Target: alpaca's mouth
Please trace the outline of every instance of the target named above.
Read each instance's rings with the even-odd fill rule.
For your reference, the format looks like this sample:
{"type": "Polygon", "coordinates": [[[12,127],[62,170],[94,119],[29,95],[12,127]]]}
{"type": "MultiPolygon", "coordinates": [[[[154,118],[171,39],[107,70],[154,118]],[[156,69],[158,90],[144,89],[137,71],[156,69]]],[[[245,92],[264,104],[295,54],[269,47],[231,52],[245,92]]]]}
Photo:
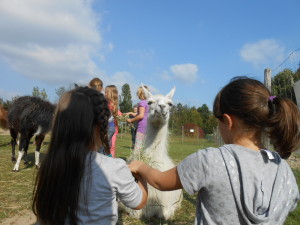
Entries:
{"type": "Polygon", "coordinates": [[[155,112],[154,116],[157,117],[161,117],[165,118],[167,114],[165,113],[163,113],[159,111],[155,111],[155,112]]]}

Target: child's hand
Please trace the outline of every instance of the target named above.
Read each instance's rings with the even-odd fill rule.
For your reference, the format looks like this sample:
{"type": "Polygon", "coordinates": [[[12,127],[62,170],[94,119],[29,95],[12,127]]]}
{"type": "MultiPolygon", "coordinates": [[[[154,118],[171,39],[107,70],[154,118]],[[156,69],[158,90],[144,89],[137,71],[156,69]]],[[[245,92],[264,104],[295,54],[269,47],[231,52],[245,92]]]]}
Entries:
{"type": "Polygon", "coordinates": [[[134,160],[135,161],[131,161],[128,165],[129,168],[132,173],[138,174],[139,167],[144,164],[144,163],[140,161],[134,160]]]}

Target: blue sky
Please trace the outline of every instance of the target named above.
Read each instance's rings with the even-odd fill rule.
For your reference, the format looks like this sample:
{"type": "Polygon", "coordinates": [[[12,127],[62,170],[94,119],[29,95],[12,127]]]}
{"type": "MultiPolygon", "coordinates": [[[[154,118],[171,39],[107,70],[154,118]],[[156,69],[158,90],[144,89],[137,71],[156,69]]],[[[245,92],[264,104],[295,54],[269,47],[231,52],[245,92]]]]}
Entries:
{"type": "Polygon", "coordinates": [[[167,94],[176,85],[175,102],[198,107],[206,103],[210,108],[217,92],[234,76],[247,75],[263,81],[264,69],[271,67],[273,76],[284,68],[297,69],[300,61],[300,51],[292,52],[300,47],[299,0],[232,0],[228,1],[220,0],[203,1],[197,0],[153,0],[149,1],[137,0],[84,0],[0,0],[0,97],[7,99],[15,96],[30,95],[34,86],[45,89],[51,101],[56,101],[55,89],[62,86],[70,87],[74,82],[85,85],[94,77],[102,78],[105,86],[113,84],[121,90],[122,85],[126,83],[130,85],[134,102],[136,102],[136,89],[142,83],[148,85],[153,93],[167,94]]]}

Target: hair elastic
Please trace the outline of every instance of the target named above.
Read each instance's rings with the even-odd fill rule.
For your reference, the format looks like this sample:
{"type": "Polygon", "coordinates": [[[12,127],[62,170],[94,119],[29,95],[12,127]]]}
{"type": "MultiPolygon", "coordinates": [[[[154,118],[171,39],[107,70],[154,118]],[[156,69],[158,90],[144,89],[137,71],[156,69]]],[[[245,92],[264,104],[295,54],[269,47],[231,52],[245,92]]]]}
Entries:
{"type": "Polygon", "coordinates": [[[276,112],[276,108],[273,100],[277,98],[277,96],[269,96],[269,101],[268,99],[269,104],[268,102],[269,110],[269,115],[273,116],[276,112]]]}

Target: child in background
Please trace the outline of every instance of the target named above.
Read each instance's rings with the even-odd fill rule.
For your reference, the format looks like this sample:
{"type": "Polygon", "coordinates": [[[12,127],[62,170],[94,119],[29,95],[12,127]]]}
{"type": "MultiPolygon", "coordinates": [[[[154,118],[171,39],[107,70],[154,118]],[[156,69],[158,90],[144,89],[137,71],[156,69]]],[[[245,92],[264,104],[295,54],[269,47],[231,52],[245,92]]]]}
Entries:
{"type": "MultiPolygon", "coordinates": [[[[132,123],[129,123],[131,133],[132,141],[132,148],[134,148],[136,136],[137,125],[138,125],[137,121],[136,121],[132,123]]],[[[134,118],[137,114],[138,110],[138,106],[136,105],[134,105],[133,110],[133,112],[124,113],[124,115],[128,115],[130,119],[134,118]]]]}
{"type": "Polygon", "coordinates": [[[111,158],[97,152],[101,144],[109,151],[107,135],[108,118],[110,114],[105,97],[99,92],[87,87],[80,87],[63,94],[57,106],[54,118],[51,138],[48,151],[45,156],[37,175],[33,201],[33,211],[37,217],[37,224],[42,225],[51,224],[60,225],[71,224],[75,225],[84,224],[105,224],[112,225],[117,223],[118,217],[118,205],[117,198],[128,207],[138,209],[142,208],[146,201],[147,197],[146,183],[138,177],[138,183],[136,183],[124,160],[111,158]]]}
{"type": "MultiPolygon", "coordinates": [[[[135,145],[136,135],[138,123],[136,120],[134,123],[133,121],[133,123],[130,129],[131,129],[132,144],[132,148],[134,148],[135,145]]],[[[129,114],[129,118],[134,118],[137,114],[138,110],[138,106],[136,105],[134,105],[133,110],[134,111],[129,114]]]]}
{"type": "Polygon", "coordinates": [[[208,148],[192,154],[185,159],[176,167],[164,172],[156,170],[139,161],[133,161],[129,166],[132,172],[141,176],[153,187],[163,191],[169,191],[183,188],[190,194],[198,193],[198,201],[196,213],[195,224],[260,224],[264,225],[283,224],[289,212],[295,209],[300,198],[295,177],[287,162],[282,159],[287,159],[299,146],[300,136],[299,132],[300,118],[298,107],[290,100],[271,95],[268,89],[259,81],[244,77],[234,79],[219,92],[215,99],[213,109],[214,115],[218,120],[218,124],[221,135],[226,144],[218,148],[208,148]],[[266,130],[277,152],[267,150],[261,141],[261,135],[266,130]]]}
{"type": "Polygon", "coordinates": [[[94,89],[100,92],[102,92],[103,88],[103,83],[101,79],[97,78],[93,78],[89,83],[89,87],[94,89]]]}
{"type": "Polygon", "coordinates": [[[122,115],[118,108],[118,91],[115,85],[107,85],[105,89],[105,94],[106,98],[108,101],[108,105],[111,112],[111,117],[109,118],[108,133],[108,137],[110,146],[110,150],[112,157],[115,157],[116,143],[116,139],[118,132],[118,123],[117,116],[118,116],[122,115]]]}
{"type": "MultiPolygon", "coordinates": [[[[139,151],[143,149],[144,145],[145,136],[147,127],[148,112],[149,110],[148,102],[147,102],[145,94],[142,87],[139,87],[137,93],[138,98],[141,100],[138,104],[138,108],[137,115],[133,118],[128,118],[127,121],[129,123],[137,122],[136,138],[135,139],[134,152],[135,154],[139,153],[139,151]]],[[[143,86],[148,90],[149,90],[147,86],[143,86]]]]}

